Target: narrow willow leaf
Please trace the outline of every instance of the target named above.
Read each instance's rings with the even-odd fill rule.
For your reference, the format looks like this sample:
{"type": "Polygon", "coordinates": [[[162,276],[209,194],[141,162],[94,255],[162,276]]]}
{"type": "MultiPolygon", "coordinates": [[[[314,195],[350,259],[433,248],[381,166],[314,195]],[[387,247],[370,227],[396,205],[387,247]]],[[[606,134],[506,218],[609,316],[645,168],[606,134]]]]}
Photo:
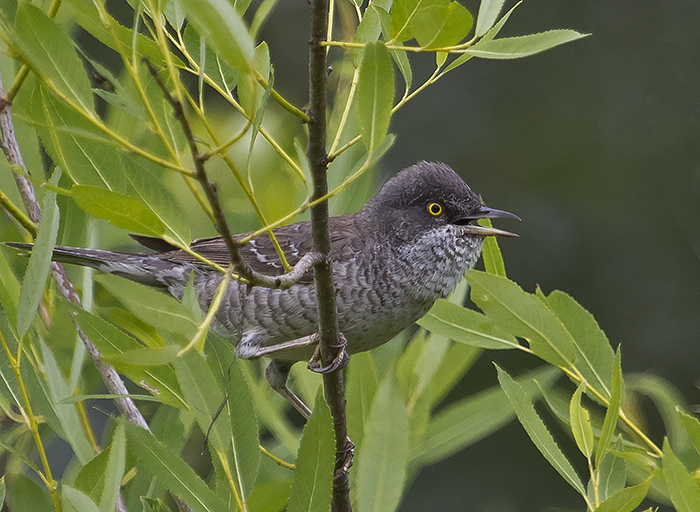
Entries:
{"type": "Polygon", "coordinates": [[[614,359],[612,371],[611,394],[610,401],[606,413],[596,451],[595,458],[595,466],[599,467],[604,458],[614,434],[615,429],[617,425],[622,399],[622,387],[623,383],[621,365],[621,353],[619,347],[614,359]]]}
{"type": "Polygon", "coordinates": [[[691,475],[681,461],[677,458],[669,444],[668,440],[664,440],[662,465],[663,467],[663,474],[667,484],[671,500],[675,507],[677,512],[697,512],[700,508],[700,485],[696,479],[691,475]]]}
{"type": "MultiPolygon", "coordinates": [[[[506,274],[504,262],[500,248],[496,237],[490,236],[485,239],[482,253],[482,257],[486,273],[493,274],[502,277],[507,277],[506,274]]],[[[478,224],[489,227],[492,227],[492,223],[490,219],[480,219],[478,224]]]]}
{"type": "Polygon", "coordinates": [[[194,510],[205,512],[226,512],[230,510],[182,458],[178,453],[174,453],[170,448],[159,441],[150,433],[143,429],[130,423],[126,423],[126,429],[127,439],[131,450],[143,464],[144,468],[160,481],[172,493],[194,510]]]}
{"type": "Polygon", "coordinates": [[[0,479],[0,503],[5,503],[6,487],[4,478],[4,474],[0,479]]]}
{"type": "Polygon", "coordinates": [[[571,335],[577,350],[576,367],[588,384],[605,398],[609,398],[611,394],[611,378],[615,356],[612,348],[607,338],[592,315],[566,293],[556,290],[544,299],[547,305],[551,308],[571,335]]]}
{"type": "Polygon", "coordinates": [[[65,435],[64,439],[68,442],[79,461],[84,465],[95,455],[81,425],[75,405],[69,404],[62,404],[61,400],[73,394],[73,390],[69,389],[53,354],[47,345],[41,340],[42,363],[46,382],[46,387],[55,411],[65,435]]]}
{"type": "Polygon", "coordinates": [[[202,432],[208,435],[208,443],[212,449],[223,454],[227,453],[231,442],[230,436],[231,428],[229,414],[222,414],[224,402],[226,397],[210,368],[202,355],[191,349],[173,362],[173,366],[177,375],[180,386],[202,432]]]}
{"type": "Polygon", "coordinates": [[[99,187],[88,185],[74,185],[71,189],[71,196],[79,207],[90,215],[107,220],[113,225],[124,229],[158,237],[165,234],[165,227],[161,221],[151,210],[135,199],[126,195],[99,187]]]}
{"type": "Polygon", "coordinates": [[[97,505],[84,493],[74,488],[67,485],[61,485],[61,500],[62,510],[69,512],[101,512],[97,505]]]}
{"type": "Polygon", "coordinates": [[[295,464],[294,477],[287,508],[287,512],[327,512],[330,508],[335,455],[335,438],[330,410],[323,396],[322,388],[319,388],[312,415],[305,426],[295,464]]]}
{"type": "Polygon", "coordinates": [[[357,500],[358,512],[391,512],[398,507],[406,481],[409,450],[409,426],[408,415],[402,394],[392,371],[385,374],[372,405],[363,443],[358,455],[357,500]]]}
{"type": "Polygon", "coordinates": [[[390,36],[385,32],[385,39],[402,42],[413,38],[414,35],[412,31],[414,18],[420,10],[433,6],[446,6],[450,0],[395,0],[391,5],[391,13],[390,36]]]}
{"type": "Polygon", "coordinates": [[[579,449],[584,456],[589,459],[593,452],[593,433],[590,421],[590,413],[581,404],[581,397],[587,383],[582,382],[573,395],[570,402],[569,413],[572,432],[576,443],[579,449]]]}
{"type": "Polygon", "coordinates": [[[278,480],[259,484],[253,489],[248,500],[248,510],[252,512],[278,512],[284,510],[289,497],[292,480],[278,480]]]}
{"type": "Polygon", "coordinates": [[[241,364],[247,364],[234,357],[234,351],[232,345],[227,341],[217,336],[212,336],[209,342],[207,362],[213,373],[227,394],[224,413],[228,414],[230,420],[231,428],[229,435],[231,446],[232,473],[240,493],[246,498],[251,494],[256,481],[260,464],[259,431],[256,412],[252,399],[249,385],[241,369],[241,364]]]}
{"type": "Polygon", "coordinates": [[[469,11],[457,2],[453,1],[445,5],[431,5],[418,10],[412,18],[411,29],[413,35],[422,48],[436,48],[452,46],[457,44],[464,39],[471,30],[473,25],[473,17],[469,11]]]}
{"type": "Polygon", "coordinates": [[[519,348],[519,344],[515,338],[505,332],[486,316],[464,307],[453,304],[444,299],[439,299],[424,317],[417,321],[418,325],[435,334],[440,335],[461,343],[487,349],[510,349],[519,348]]]}
{"type": "MultiPolygon", "coordinates": [[[[605,501],[611,496],[624,488],[627,480],[626,467],[624,459],[616,456],[612,453],[608,453],[604,458],[601,465],[597,467],[599,478],[598,486],[599,488],[599,497],[601,501],[605,501]]],[[[616,444],[615,449],[619,450],[623,449],[621,437],[616,444]]]]}
{"type": "Polygon", "coordinates": [[[362,446],[366,426],[369,420],[370,411],[378,386],[377,372],[371,352],[367,351],[353,355],[348,366],[347,375],[347,386],[346,390],[348,434],[358,448],[362,446]]]}
{"type": "Polygon", "coordinates": [[[361,133],[364,142],[371,154],[379,148],[387,134],[393,105],[394,89],[394,72],[391,58],[385,46],[381,43],[370,43],[365,48],[360,68],[358,86],[358,113],[361,133]]]}
{"type": "Polygon", "coordinates": [[[38,8],[28,3],[24,3],[19,6],[16,16],[16,42],[20,49],[23,57],[43,80],[54,87],[64,96],[88,114],[93,114],[94,110],[91,87],[85,70],[73,47],[73,43],[65,32],[52,20],[38,8]]]}
{"type": "Polygon", "coordinates": [[[20,473],[16,473],[11,476],[8,473],[8,486],[12,490],[7,497],[7,506],[10,510],[15,511],[48,512],[55,512],[55,507],[52,503],[45,486],[40,486],[28,477],[20,473]]]}
{"type": "Polygon", "coordinates": [[[646,496],[648,492],[652,477],[649,477],[647,480],[637,485],[621,489],[599,505],[595,510],[597,512],[632,512],[639,506],[646,496]]]}
{"type": "Polygon", "coordinates": [[[493,59],[513,59],[526,57],[587,36],[589,34],[582,34],[573,30],[563,29],[515,37],[494,39],[487,41],[480,41],[466,51],[467,54],[480,58],[493,59]]]}
{"type": "Polygon", "coordinates": [[[193,318],[190,310],[174,298],[149,287],[108,274],[100,274],[94,278],[113,295],[130,311],[140,319],[152,326],[165,331],[180,334],[190,339],[197,331],[197,325],[193,318]]]}
{"type": "Polygon", "coordinates": [[[124,474],[125,466],[126,452],[125,448],[126,444],[124,425],[121,421],[115,430],[110,447],[110,452],[105,474],[105,483],[102,497],[98,504],[101,512],[111,512],[116,509],[117,504],[121,487],[122,478],[124,474]]]}
{"type": "Polygon", "coordinates": [[[251,73],[255,66],[254,61],[254,44],[241,17],[231,3],[225,0],[197,0],[195,1],[181,1],[180,4],[188,19],[211,47],[233,68],[239,72],[245,74],[251,73]]]}
{"type": "MultiPolygon", "coordinates": [[[[60,214],[56,201],[56,193],[48,189],[45,194],[42,206],[42,217],[39,227],[39,231],[33,247],[19,296],[17,315],[17,331],[20,338],[26,334],[37,311],[44,289],[51,265],[51,258],[58,231],[60,214]]],[[[61,175],[61,168],[56,168],[48,184],[56,186],[61,175]]]]}
{"type": "Polygon", "coordinates": [[[472,287],[471,297],[475,304],[499,327],[513,335],[527,339],[534,354],[552,364],[567,367],[572,366],[575,358],[575,346],[570,334],[550,309],[534,296],[525,292],[516,283],[504,278],[472,270],[465,276],[472,287]]]}
{"type": "MultiPolygon", "coordinates": [[[[451,404],[437,413],[431,421],[425,434],[419,444],[412,449],[411,462],[422,466],[435,463],[477,442],[512,421],[514,414],[513,408],[502,389],[497,386],[451,404]]],[[[557,368],[545,367],[525,374],[518,378],[526,393],[536,399],[541,395],[540,389],[549,389],[563,375],[557,368]]]]}
{"type": "Polygon", "coordinates": [[[504,371],[500,367],[496,366],[498,373],[498,379],[514,410],[520,422],[535,445],[556,471],[581,495],[585,496],[586,492],[582,482],[569,461],[563,453],[533,406],[530,398],[521,386],[504,371]]]}
{"type": "Polygon", "coordinates": [[[105,361],[115,366],[122,368],[125,366],[141,366],[148,367],[168,364],[174,360],[182,347],[175,345],[169,345],[161,348],[140,348],[128,351],[112,356],[102,356],[105,361]]]}
{"type": "MultiPolygon", "coordinates": [[[[76,319],[78,324],[91,341],[98,349],[104,358],[109,358],[143,347],[135,339],[105,320],[94,315],[66,301],[64,303],[76,319]]],[[[174,371],[170,366],[161,366],[145,368],[132,367],[120,368],[129,379],[140,385],[159,398],[162,402],[181,409],[188,408],[178,384],[174,371]]]]}
{"type": "Polygon", "coordinates": [[[475,35],[479,38],[486,33],[494,24],[506,0],[482,0],[478,12],[475,35]]]}
{"type": "Polygon", "coordinates": [[[696,418],[684,412],[679,409],[678,412],[681,422],[687,431],[688,435],[696,450],[700,453],[700,421],[696,418]]]}

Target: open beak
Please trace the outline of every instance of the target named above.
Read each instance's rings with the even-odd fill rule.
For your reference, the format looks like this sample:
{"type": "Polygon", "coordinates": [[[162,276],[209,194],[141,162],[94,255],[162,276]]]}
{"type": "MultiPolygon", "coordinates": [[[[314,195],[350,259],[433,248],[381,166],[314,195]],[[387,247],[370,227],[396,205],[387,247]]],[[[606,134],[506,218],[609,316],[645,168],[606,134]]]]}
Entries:
{"type": "Polygon", "coordinates": [[[466,218],[461,219],[456,223],[463,226],[465,232],[469,234],[484,236],[493,236],[518,237],[517,234],[491,227],[469,223],[480,219],[507,218],[521,220],[517,215],[506,211],[490,208],[482,205],[479,212],[466,218]]]}

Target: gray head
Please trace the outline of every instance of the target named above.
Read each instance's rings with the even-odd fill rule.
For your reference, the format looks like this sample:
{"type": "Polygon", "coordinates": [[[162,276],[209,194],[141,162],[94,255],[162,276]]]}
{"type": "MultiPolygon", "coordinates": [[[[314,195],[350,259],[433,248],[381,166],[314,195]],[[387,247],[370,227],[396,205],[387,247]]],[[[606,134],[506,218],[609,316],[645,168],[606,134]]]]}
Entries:
{"type": "Polygon", "coordinates": [[[387,231],[384,235],[392,235],[405,242],[421,236],[427,231],[452,226],[462,235],[483,238],[487,236],[518,236],[509,232],[476,225],[476,220],[484,218],[519,218],[511,213],[486,207],[459,175],[446,164],[421,161],[414,165],[403,170],[385,184],[377,195],[365,205],[360,214],[367,217],[380,218],[387,231]]]}

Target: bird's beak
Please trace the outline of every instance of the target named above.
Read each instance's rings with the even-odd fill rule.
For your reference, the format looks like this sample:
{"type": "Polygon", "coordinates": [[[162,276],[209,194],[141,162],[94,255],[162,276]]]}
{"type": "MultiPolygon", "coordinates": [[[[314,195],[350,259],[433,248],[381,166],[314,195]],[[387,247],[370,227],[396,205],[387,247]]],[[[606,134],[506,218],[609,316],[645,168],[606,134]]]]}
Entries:
{"type": "Polygon", "coordinates": [[[517,234],[491,227],[474,224],[469,224],[468,222],[484,218],[490,219],[495,218],[507,218],[521,220],[517,215],[506,211],[490,208],[482,205],[479,212],[466,218],[460,220],[458,223],[463,225],[464,231],[469,234],[484,236],[493,236],[518,237],[517,234]]]}

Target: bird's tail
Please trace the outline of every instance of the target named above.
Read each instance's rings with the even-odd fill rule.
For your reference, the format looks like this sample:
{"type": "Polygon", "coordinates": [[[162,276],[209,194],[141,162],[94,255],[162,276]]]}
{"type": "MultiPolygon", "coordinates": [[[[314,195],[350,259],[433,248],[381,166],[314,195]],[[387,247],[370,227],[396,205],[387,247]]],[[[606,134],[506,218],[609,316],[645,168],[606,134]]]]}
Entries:
{"type": "MultiPolygon", "coordinates": [[[[53,249],[52,260],[57,262],[78,265],[92,268],[102,272],[118,275],[137,282],[160,288],[169,288],[176,282],[186,284],[191,270],[181,263],[170,261],[154,255],[125,253],[103,250],[58,246],[53,249]]],[[[33,245],[25,243],[8,242],[4,244],[23,251],[31,252],[33,245]]]]}

